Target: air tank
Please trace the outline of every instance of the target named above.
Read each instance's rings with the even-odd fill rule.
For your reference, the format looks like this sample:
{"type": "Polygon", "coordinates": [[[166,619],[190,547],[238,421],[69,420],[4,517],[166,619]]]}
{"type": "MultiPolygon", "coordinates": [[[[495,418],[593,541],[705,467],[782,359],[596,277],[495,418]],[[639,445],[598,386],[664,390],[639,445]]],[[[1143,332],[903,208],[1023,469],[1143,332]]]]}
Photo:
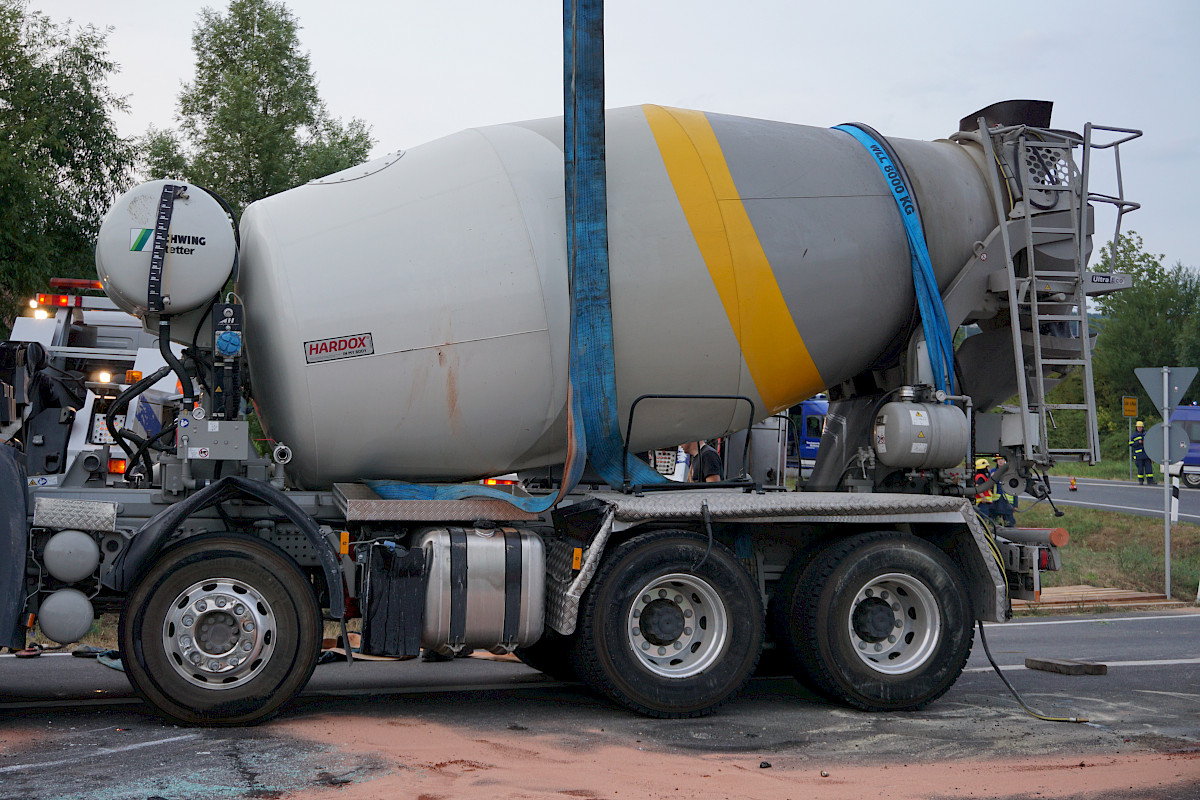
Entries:
{"type": "MultiPolygon", "coordinates": [[[[564,454],[570,319],[565,236],[562,119],[556,118],[471,129],[356,167],[252,204],[243,215],[239,294],[246,308],[246,344],[257,407],[269,436],[292,447],[289,474],[308,489],[361,478],[460,480],[561,462],[564,454]]],[[[624,421],[635,398],[645,394],[742,395],[752,399],[757,420],[788,407],[879,362],[914,324],[915,304],[909,250],[896,206],[879,168],[861,144],[842,131],[648,105],[607,111],[606,124],[611,291],[618,409],[624,421]]],[[[911,179],[920,207],[935,274],[943,290],[996,223],[977,146],[889,138],[911,179]]],[[[629,447],[641,451],[745,428],[750,421],[746,403],[695,399],[639,403],[629,447]]]]}

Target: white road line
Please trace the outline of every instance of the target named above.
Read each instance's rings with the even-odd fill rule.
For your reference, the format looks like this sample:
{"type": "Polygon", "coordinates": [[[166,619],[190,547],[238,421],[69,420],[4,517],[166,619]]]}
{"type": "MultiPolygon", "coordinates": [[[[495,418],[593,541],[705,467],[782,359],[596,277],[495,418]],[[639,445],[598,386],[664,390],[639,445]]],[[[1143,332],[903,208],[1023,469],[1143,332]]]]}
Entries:
{"type": "Polygon", "coordinates": [[[1192,614],[1185,613],[1172,615],[1160,615],[1137,617],[1095,618],[1034,621],[991,623],[986,626],[989,631],[1026,626],[1099,623],[1134,622],[1140,621],[1181,619],[1200,620],[1200,614],[1192,614]]]}
{"type": "MultiPolygon", "coordinates": [[[[37,658],[61,656],[71,656],[72,652],[42,652],[42,653],[32,658],[37,658]]],[[[16,658],[15,654],[9,653],[7,654],[0,654],[0,658],[16,658]]]]}
{"type": "MultiPolygon", "coordinates": [[[[1089,506],[1109,510],[1126,510],[1140,512],[1144,514],[1151,514],[1160,513],[1162,509],[1157,509],[1141,507],[1133,507],[1096,503],[1058,497],[1058,502],[1068,505],[1089,506]]],[[[1179,517],[1182,518],[1200,520],[1200,515],[1184,514],[1180,512],[1179,517]]]]}
{"type": "MultiPolygon", "coordinates": [[[[1172,666],[1181,665],[1200,664],[1200,657],[1196,658],[1182,659],[1147,660],[1143,661],[1128,661],[1122,662],[1108,661],[1096,662],[1102,663],[1111,668],[1116,667],[1172,666]]],[[[993,672],[992,666],[965,668],[963,673],[970,673],[993,672]]],[[[1015,665],[1001,665],[1000,670],[1005,671],[1024,670],[1028,669],[1022,664],[1015,665]]]]}
{"type": "Polygon", "coordinates": [[[142,742],[114,748],[102,748],[90,753],[77,755],[72,758],[46,762],[37,762],[29,764],[0,767],[0,774],[32,769],[41,769],[74,763],[82,759],[125,752],[175,742],[200,738],[201,734],[189,734],[146,742],[142,742]]]}

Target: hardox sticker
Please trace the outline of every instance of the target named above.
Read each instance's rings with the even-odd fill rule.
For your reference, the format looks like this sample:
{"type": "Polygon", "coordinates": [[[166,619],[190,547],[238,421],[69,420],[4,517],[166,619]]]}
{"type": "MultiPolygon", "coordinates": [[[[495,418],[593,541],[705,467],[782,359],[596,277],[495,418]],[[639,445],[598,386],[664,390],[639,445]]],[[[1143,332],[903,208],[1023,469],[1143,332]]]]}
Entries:
{"type": "Polygon", "coordinates": [[[309,364],[338,359],[369,355],[374,354],[372,335],[367,333],[304,342],[305,361],[309,364]]]}

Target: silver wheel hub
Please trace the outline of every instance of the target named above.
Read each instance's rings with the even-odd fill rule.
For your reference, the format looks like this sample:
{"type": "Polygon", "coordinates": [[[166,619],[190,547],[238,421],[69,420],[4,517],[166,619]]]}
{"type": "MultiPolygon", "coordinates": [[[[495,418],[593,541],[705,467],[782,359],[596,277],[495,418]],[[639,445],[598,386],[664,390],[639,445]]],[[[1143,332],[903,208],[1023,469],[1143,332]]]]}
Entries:
{"type": "Polygon", "coordinates": [[[210,689],[227,689],[241,685],[256,675],[272,654],[276,636],[276,621],[270,606],[262,595],[250,585],[232,578],[215,578],[194,584],[176,597],[164,621],[162,640],[168,659],[178,674],[190,683],[210,689]]]}
{"type": "Polygon", "coordinates": [[[938,605],[932,593],[924,583],[905,573],[890,573],[873,578],[856,592],[847,620],[850,641],[857,655],[871,669],[890,675],[906,674],[920,668],[927,663],[940,641],[942,625],[938,605]]]}
{"type": "Polygon", "coordinates": [[[717,592],[708,582],[696,576],[676,573],[655,578],[638,592],[627,617],[627,641],[639,662],[653,673],[662,677],[685,678],[699,673],[713,664],[722,654],[728,638],[729,624],[728,613],[717,592]]]}

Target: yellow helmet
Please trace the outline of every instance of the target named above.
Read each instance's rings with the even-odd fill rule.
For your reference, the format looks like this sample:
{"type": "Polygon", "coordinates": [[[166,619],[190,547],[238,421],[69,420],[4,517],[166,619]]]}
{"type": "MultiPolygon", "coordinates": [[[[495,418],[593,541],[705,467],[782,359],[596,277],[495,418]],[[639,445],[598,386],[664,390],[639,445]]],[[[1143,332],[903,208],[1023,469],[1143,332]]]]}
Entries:
{"type": "Polygon", "coordinates": [[[978,458],[975,463],[975,469],[987,469],[991,466],[989,461],[985,458],[978,458]]]}
{"type": "Polygon", "coordinates": [[[1138,420],[1135,422],[1135,426],[1142,427],[1144,427],[1144,423],[1142,420],[1138,420]]]}

